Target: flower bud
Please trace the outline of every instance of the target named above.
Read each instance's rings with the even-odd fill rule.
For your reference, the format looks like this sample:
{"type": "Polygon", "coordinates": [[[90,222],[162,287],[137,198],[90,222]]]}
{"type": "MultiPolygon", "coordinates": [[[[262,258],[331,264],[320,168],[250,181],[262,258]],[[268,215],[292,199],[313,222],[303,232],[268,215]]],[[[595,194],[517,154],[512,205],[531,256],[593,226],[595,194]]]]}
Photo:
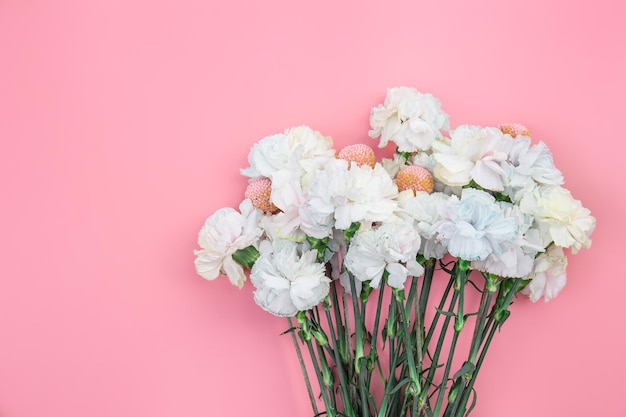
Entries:
{"type": "Polygon", "coordinates": [[[376,158],[374,152],[371,147],[364,144],[355,144],[344,147],[338,154],[338,158],[343,159],[348,161],[350,167],[352,162],[353,162],[360,166],[363,165],[367,165],[373,168],[376,162],[376,158]]]}
{"type": "Polygon", "coordinates": [[[326,335],[322,332],[316,329],[314,329],[310,332],[315,339],[318,345],[322,347],[328,345],[328,339],[326,335]]]}
{"type": "Polygon", "coordinates": [[[428,170],[420,166],[408,166],[402,169],[396,176],[396,183],[400,192],[411,189],[415,193],[423,191],[430,193],[434,190],[434,181],[432,176],[428,170]]]}
{"type": "Polygon", "coordinates": [[[520,136],[524,136],[531,137],[529,129],[524,126],[520,124],[514,123],[510,123],[508,124],[503,124],[498,127],[504,134],[508,134],[513,137],[520,136]]]}
{"type": "Polygon", "coordinates": [[[245,198],[250,199],[254,207],[266,213],[274,214],[280,211],[270,200],[271,194],[271,180],[268,178],[260,178],[251,182],[247,187],[244,194],[245,198]]]}

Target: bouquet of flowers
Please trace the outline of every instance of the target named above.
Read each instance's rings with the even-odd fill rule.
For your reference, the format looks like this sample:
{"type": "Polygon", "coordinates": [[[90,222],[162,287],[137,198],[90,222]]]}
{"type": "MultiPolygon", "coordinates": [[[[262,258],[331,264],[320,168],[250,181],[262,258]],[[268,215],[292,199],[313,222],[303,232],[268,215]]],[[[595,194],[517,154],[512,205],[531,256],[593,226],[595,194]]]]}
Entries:
{"type": "Polygon", "coordinates": [[[547,301],[556,296],[566,284],[566,248],[572,253],[589,246],[596,219],[563,186],[563,174],[555,167],[548,147],[542,142],[533,144],[528,129],[515,123],[497,127],[460,126],[452,130],[437,98],[408,87],[389,88],[385,101],[371,110],[369,135],[385,148],[392,141],[396,147],[395,156],[377,161],[373,149],[361,143],[335,151],[331,138],[303,125],[262,139],[249,150],[249,167],[241,171],[250,180],[239,210],[223,207],[208,218],[199,233],[195,264],[197,272],[209,281],[222,274],[241,289],[249,275],[257,305],[276,316],[286,317],[307,385],[314,415],[351,417],[446,416],[467,416],[477,400],[474,385],[492,338],[510,315],[509,308],[517,294],[547,301]],[[447,282],[440,292],[432,291],[434,282],[447,282]],[[318,384],[312,384],[307,369],[312,369],[318,384]],[[302,350],[309,354],[310,363],[306,367],[302,350]]]}

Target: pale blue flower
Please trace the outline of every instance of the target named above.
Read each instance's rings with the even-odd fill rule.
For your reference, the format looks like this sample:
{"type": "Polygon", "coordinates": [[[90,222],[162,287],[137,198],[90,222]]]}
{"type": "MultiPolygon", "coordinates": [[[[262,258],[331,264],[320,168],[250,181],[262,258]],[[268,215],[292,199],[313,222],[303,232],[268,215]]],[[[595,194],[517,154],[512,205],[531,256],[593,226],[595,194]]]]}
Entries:
{"type": "Polygon", "coordinates": [[[507,251],[516,240],[518,233],[516,222],[514,218],[506,217],[501,208],[496,202],[494,197],[484,191],[475,189],[464,189],[458,202],[452,200],[443,207],[442,220],[436,228],[439,240],[448,248],[448,252],[452,255],[469,261],[486,259],[491,253],[497,255],[507,251]]]}

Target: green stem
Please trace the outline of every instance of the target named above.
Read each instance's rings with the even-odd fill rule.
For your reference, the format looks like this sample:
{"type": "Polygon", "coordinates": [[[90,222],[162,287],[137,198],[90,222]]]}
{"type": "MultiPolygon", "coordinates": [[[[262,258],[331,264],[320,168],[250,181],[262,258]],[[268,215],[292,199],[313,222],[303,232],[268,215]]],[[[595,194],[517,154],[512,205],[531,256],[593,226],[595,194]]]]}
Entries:
{"type": "Polygon", "coordinates": [[[468,361],[475,364],[476,359],[483,333],[485,330],[484,326],[487,316],[488,308],[491,304],[493,293],[485,289],[482,293],[473,334],[468,361]]]}
{"type": "MultiPolygon", "coordinates": [[[[443,344],[451,318],[447,315],[440,330],[438,339],[434,354],[433,354],[429,370],[424,382],[419,400],[421,404],[426,404],[430,387],[432,384],[438,363],[439,358],[443,344]]],[[[431,339],[434,334],[438,320],[442,313],[445,303],[452,288],[455,280],[453,276],[451,276],[435,314],[424,342],[424,354],[428,346],[431,339]]],[[[452,312],[458,296],[456,290],[452,295],[448,309],[448,313],[452,312]]]]}
{"type": "MultiPolygon", "coordinates": [[[[295,330],[292,330],[291,333],[292,339],[297,355],[300,366],[302,372],[304,377],[305,383],[309,397],[314,415],[318,415],[319,413],[315,399],[310,381],[301,350],[295,334],[295,330]]],[[[290,329],[295,329],[293,322],[291,317],[287,317],[288,324],[290,329]]]]}
{"type": "Polygon", "coordinates": [[[421,388],[421,384],[420,377],[422,361],[421,328],[417,325],[419,321],[418,302],[416,299],[417,296],[418,278],[412,277],[409,293],[403,305],[402,301],[404,292],[394,289],[395,298],[398,303],[398,307],[402,312],[401,316],[402,328],[404,334],[405,348],[407,360],[402,364],[401,375],[407,375],[407,370],[412,383],[408,385],[408,392],[411,396],[418,395],[421,388]],[[411,315],[411,310],[415,310],[415,320],[409,327],[411,315]],[[417,362],[413,361],[416,356],[417,362]],[[415,343],[415,349],[412,347],[415,343]]]}
{"type": "MultiPolygon", "coordinates": [[[[493,285],[494,279],[487,274],[483,273],[485,280],[485,284],[482,293],[470,347],[467,363],[476,366],[476,358],[483,339],[483,335],[487,329],[485,323],[494,293],[497,287],[493,285]]],[[[475,367],[471,374],[466,374],[458,376],[453,385],[459,386],[453,404],[448,404],[443,416],[451,416],[455,414],[460,405],[464,403],[466,395],[469,396],[467,388],[469,379],[476,373],[475,367]]]]}
{"type": "Polygon", "coordinates": [[[437,308],[424,342],[423,354],[425,354],[429,344],[432,337],[435,332],[438,321],[441,315],[442,315],[441,311],[443,311],[445,303],[453,286],[455,281],[453,277],[451,277],[445,290],[442,296],[440,303],[437,308]]]}
{"type": "MultiPolygon", "coordinates": [[[[396,301],[401,312],[401,322],[403,330],[405,343],[406,361],[408,367],[409,375],[411,382],[406,391],[407,394],[414,397],[420,394],[421,389],[418,369],[414,361],[413,348],[408,325],[408,317],[406,311],[402,306],[402,301],[396,296],[396,301]]],[[[400,295],[403,291],[399,291],[400,295]]]]}
{"type": "Polygon", "coordinates": [[[508,312],[508,308],[511,304],[513,296],[517,293],[517,290],[522,280],[521,278],[516,278],[510,288],[505,293],[505,297],[499,297],[504,286],[500,285],[496,302],[492,309],[489,319],[485,328],[485,333],[489,329],[487,338],[484,343],[474,371],[471,378],[467,384],[460,406],[456,411],[455,417],[463,417],[468,400],[476,380],[478,374],[496,331],[509,316],[503,312],[508,312]]]}
{"type": "Polygon", "coordinates": [[[429,294],[434,273],[435,265],[435,259],[427,259],[424,266],[425,268],[424,278],[421,290],[419,301],[419,311],[421,315],[421,321],[424,322],[424,317],[429,294]]]}
{"type": "Polygon", "coordinates": [[[345,319],[345,334],[347,349],[346,348],[347,356],[346,360],[350,361],[352,360],[352,356],[354,349],[352,344],[350,320],[349,314],[350,308],[349,309],[350,303],[348,300],[348,296],[345,291],[342,294],[343,308],[345,319]]]}
{"type": "Polygon", "coordinates": [[[369,412],[368,399],[366,389],[367,389],[363,373],[366,363],[364,356],[364,324],[358,304],[359,297],[356,293],[355,277],[350,273],[349,275],[351,290],[351,294],[355,324],[355,343],[356,345],[354,361],[355,370],[358,376],[358,390],[360,395],[361,409],[361,417],[369,417],[369,412]]]}
{"type": "Polygon", "coordinates": [[[384,384],[385,389],[379,412],[379,417],[388,416],[395,416],[394,409],[399,393],[397,390],[393,397],[391,392],[396,385],[396,378],[395,374],[397,365],[397,361],[400,352],[401,344],[396,347],[397,324],[396,315],[396,304],[392,300],[389,304],[386,326],[386,336],[389,341],[388,349],[389,351],[389,374],[387,380],[384,384]]]}
{"type": "Polygon", "coordinates": [[[342,315],[339,303],[337,292],[338,291],[336,282],[334,280],[331,284],[331,294],[333,307],[333,311],[335,318],[337,337],[338,348],[341,359],[343,365],[347,364],[349,360],[347,347],[346,334],[347,316],[345,319],[346,323],[344,326],[344,318],[342,315]]]}
{"type": "Polygon", "coordinates": [[[334,393],[334,380],[329,364],[323,349],[320,345],[316,343],[316,346],[319,360],[322,367],[322,374],[323,378],[324,386],[328,392],[331,405],[333,410],[338,411],[336,400],[334,393]]]}
{"type": "MultiPolygon", "coordinates": [[[[382,303],[385,289],[386,285],[381,285],[378,297],[376,312],[372,334],[372,339],[370,343],[370,350],[369,355],[371,360],[379,364],[378,360],[377,343],[379,326],[382,307],[382,303]]],[[[367,383],[367,388],[369,391],[371,382],[371,378],[368,378],[367,383]]],[[[379,373],[381,370],[379,365],[379,367],[379,373]]]]}
{"type": "MultiPolygon", "coordinates": [[[[343,412],[347,414],[347,416],[356,417],[350,399],[349,386],[344,366],[341,359],[338,347],[338,340],[340,340],[340,336],[336,335],[334,330],[333,321],[330,311],[326,308],[326,315],[331,336],[332,350],[336,367],[340,382],[339,387],[343,408],[343,412]]],[[[339,327],[341,318],[342,317],[336,317],[336,319],[339,327]]]]}
{"type": "Polygon", "coordinates": [[[439,410],[441,409],[445,395],[447,382],[449,373],[451,368],[453,358],[456,346],[460,332],[455,330],[450,347],[449,353],[443,375],[441,381],[441,385],[440,390],[438,394],[437,399],[435,406],[433,410],[434,415],[439,415],[439,410]]]}
{"type": "Polygon", "coordinates": [[[328,396],[327,390],[324,384],[323,379],[324,381],[323,375],[320,369],[320,366],[317,361],[317,357],[311,340],[307,340],[307,345],[309,352],[318,381],[320,387],[321,393],[326,410],[327,416],[332,417],[336,417],[335,411],[330,400],[328,396]]]}
{"type": "Polygon", "coordinates": [[[450,372],[458,338],[464,326],[464,300],[465,286],[468,276],[471,271],[468,268],[467,262],[459,258],[454,268],[455,276],[454,294],[458,296],[458,303],[457,310],[455,317],[454,332],[448,356],[441,381],[441,388],[438,394],[436,404],[433,410],[434,415],[439,415],[445,395],[448,378],[450,372]]]}

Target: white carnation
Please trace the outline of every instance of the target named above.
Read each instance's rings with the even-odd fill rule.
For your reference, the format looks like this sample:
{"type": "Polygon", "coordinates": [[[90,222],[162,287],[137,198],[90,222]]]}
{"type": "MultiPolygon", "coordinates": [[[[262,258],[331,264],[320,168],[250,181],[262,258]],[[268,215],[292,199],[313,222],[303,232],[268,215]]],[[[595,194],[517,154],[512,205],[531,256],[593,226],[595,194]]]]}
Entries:
{"type": "Polygon", "coordinates": [[[481,128],[477,126],[466,126],[459,127],[452,132],[451,139],[443,139],[432,144],[433,156],[437,162],[433,172],[436,178],[449,186],[464,186],[473,180],[484,189],[499,191],[503,190],[507,180],[506,173],[500,164],[507,160],[509,151],[513,143],[510,135],[504,135],[498,128],[481,128]]]}
{"type": "Polygon", "coordinates": [[[532,273],[528,278],[532,279],[522,292],[522,293],[528,296],[534,302],[538,301],[542,296],[546,302],[557,296],[560,291],[566,286],[566,275],[567,259],[561,247],[552,245],[545,253],[538,255],[534,262],[534,268],[532,273]]]}
{"type": "Polygon", "coordinates": [[[250,167],[241,171],[243,175],[254,178],[261,177],[272,178],[277,171],[287,169],[294,172],[297,177],[314,171],[322,166],[329,160],[335,157],[331,138],[323,135],[307,126],[299,126],[287,129],[284,133],[269,136],[256,143],[250,151],[248,159],[250,167]]]}
{"type": "Polygon", "coordinates": [[[385,269],[389,274],[388,281],[389,285],[395,288],[403,288],[407,276],[418,276],[424,273],[423,267],[416,262],[416,256],[420,247],[420,236],[411,221],[397,219],[393,222],[386,222],[376,228],[355,235],[350,244],[345,260],[346,268],[361,282],[370,281],[370,286],[378,289],[385,269]]]}
{"type": "Polygon", "coordinates": [[[262,214],[259,210],[254,209],[250,200],[246,199],[240,205],[241,213],[232,208],[222,208],[209,217],[200,231],[198,237],[198,244],[203,249],[194,251],[196,256],[195,263],[196,269],[199,275],[209,280],[213,280],[221,273],[227,276],[232,284],[241,288],[246,279],[242,266],[233,260],[232,255],[238,250],[254,245],[263,232],[259,225],[262,214]]]}
{"type": "Polygon", "coordinates": [[[384,104],[376,106],[371,110],[370,123],[372,128],[368,134],[374,139],[380,137],[380,147],[385,147],[390,140],[395,142],[400,152],[413,152],[420,149],[424,150],[428,149],[433,141],[442,137],[441,130],[449,130],[448,116],[442,111],[440,102],[430,94],[422,94],[413,88],[405,87],[388,88],[384,104]]]}
{"type": "Polygon", "coordinates": [[[442,220],[443,207],[449,200],[458,201],[456,196],[451,197],[445,194],[437,192],[429,194],[425,192],[418,192],[413,197],[412,193],[408,198],[399,198],[399,206],[403,212],[415,220],[417,229],[422,238],[420,252],[427,258],[441,259],[446,254],[446,248],[437,237],[437,228],[442,220]]]}
{"type": "Polygon", "coordinates": [[[398,193],[396,185],[385,169],[378,162],[373,169],[367,165],[361,166],[354,164],[349,168],[348,161],[337,159],[327,163],[324,168],[313,175],[308,192],[308,205],[301,213],[303,219],[301,228],[309,235],[320,238],[332,235],[331,230],[333,226],[341,230],[348,229],[353,222],[372,222],[383,221],[392,216],[397,206],[395,199],[398,193]]]}
{"type": "Polygon", "coordinates": [[[293,316],[299,311],[308,310],[320,303],[329,292],[330,279],[325,275],[325,269],[324,265],[316,261],[317,251],[313,250],[307,251],[299,255],[299,245],[291,242],[285,242],[281,245],[276,245],[275,252],[261,254],[251,271],[250,280],[255,287],[254,298],[257,304],[265,310],[277,316],[293,316]]]}
{"type": "Polygon", "coordinates": [[[525,193],[530,192],[538,185],[559,185],[563,184],[563,178],[562,174],[554,165],[552,155],[546,145],[542,142],[532,146],[529,137],[514,137],[514,142],[509,154],[509,159],[501,164],[503,168],[507,173],[508,184],[505,188],[505,192],[514,202],[518,202],[525,193]]]}

